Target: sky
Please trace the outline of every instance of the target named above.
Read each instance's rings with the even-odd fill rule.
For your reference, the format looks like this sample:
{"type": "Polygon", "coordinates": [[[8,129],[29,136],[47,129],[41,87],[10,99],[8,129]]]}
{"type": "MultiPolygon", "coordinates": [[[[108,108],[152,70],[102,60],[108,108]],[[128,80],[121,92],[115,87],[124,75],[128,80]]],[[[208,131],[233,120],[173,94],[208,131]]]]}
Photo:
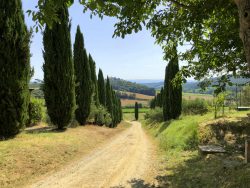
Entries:
{"type": "MultiPolygon", "coordinates": [[[[163,80],[164,78],[166,62],[163,61],[163,52],[160,46],[154,43],[155,41],[148,30],[144,29],[144,30],[135,34],[127,35],[125,39],[117,38],[112,38],[116,21],[114,18],[105,17],[103,20],[97,17],[90,18],[90,13],[83,13],[83,7],[76,0],[69,10],[70,18],[72,22],[71,33],[71,42],[73,46],[77,25],[79,24],[84,36],[85,47],[92,56],[96,63],[97,70],[101,68],[105,76],[109,76],[116,77],[128,80],[138,80],[142,79],[153,80],[163,80]]],[[[33,34],[31,46],[31,64],[34,68],[35,72],[33,79],[43,79],[43,75],[42,66],[44,61],[42,54],[43,45],[41,32],[33,34]]],[[[24,13],[29,10],[34,10],[37,2],[38,1],[22,0],[24,13]]],[[[25,20],[28,27],[34,26],[35,24],[29,16],[25,13],[25,20]]]]}

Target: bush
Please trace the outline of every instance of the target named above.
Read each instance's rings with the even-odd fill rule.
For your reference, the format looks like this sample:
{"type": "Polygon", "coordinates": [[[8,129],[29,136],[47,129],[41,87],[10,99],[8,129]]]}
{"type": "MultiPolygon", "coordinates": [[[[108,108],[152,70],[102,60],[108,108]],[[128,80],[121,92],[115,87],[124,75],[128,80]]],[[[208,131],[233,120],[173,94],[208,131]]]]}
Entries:
{"type": "Polygon", "coordinates": [[[34,98],[31,98],[31,100],[29,104],[29,115],[28,126],[30,126],[34,125],[43,120],[44,116],[45,118],[44,102],[43,100],[34,98]]]}
{"type": "Polygon", "coordinates": [[[154,109],[152,109],[148,111],[145,115],[145,119],[152,122],[162,122],[164,121],[163,116],[163,112],[162,108],[157,107],[154,109]]]}
{"type": "Polygon", "coordinates": [[[106,125],[107,126],[111,125],[112,121],[111,115],[110,115],[105,107],[101,106],[97,107],[96,105],[92,104],[91,105],[91,109],[90,114],[88,118],[88,122],[91,123],[102,126],[102,125],[106,125]]]}
{"type": "Polygon", "coordinates": [[[198,114],[203,115],[208,112],[208,106],[207,102],[203,99],[198,99],[198,98],[194,100],[187,100],[183,99],[182,106],[182,113],[186,115],[196,115],[198,114]]]}

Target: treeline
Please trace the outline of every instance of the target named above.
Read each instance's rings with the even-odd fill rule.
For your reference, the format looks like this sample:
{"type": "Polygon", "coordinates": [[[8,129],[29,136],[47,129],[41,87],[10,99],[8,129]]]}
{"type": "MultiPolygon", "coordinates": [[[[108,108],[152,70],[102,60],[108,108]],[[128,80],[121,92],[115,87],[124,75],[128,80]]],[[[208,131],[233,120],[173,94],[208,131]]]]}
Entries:
{"type": "Polygon", "coordinates": [[[128,99],[135,100],[136,98],[136,94],[133,93],[129,94],[125,92],[117,91],[116,90],[116,95],[121,99],[128,99]]]}
{"type": "Polygon", "coordinates": [[[110,80],[110,82],[112,86],[115,90],[124,91],[126,91],[136,93],[152,96],[155,96],[155,90],[154,88],[150,88],[146,86],[139,84],[133,83],[119,78],[111,77],[110,80]]]}
{"type": "MultiPolygon", "coordinates": [[[[43,52],[44,62],[43,68],[44,72],[44,82],[42,85],[48,115],[51,122],[59,129],[63,129],[69,125],[74,119],[78,121],[80,125],[84,125],[91,119],[96,123],[100,125],[105,124],[110,127],[115,127],[122,119],[121,103],[111,86],[108,78],[105,84],[101,69],[99,71],[98,81],[96,77],[95,63],[90,54],[88,55],[84,45],[84,40],[79,25],[77,28],[73,52],[72,51],[70,32],[70,23],[67,5],[63,4],[57,11],[57,16],[61,23],[53,23],[53,28],[46,25],[43,34],[43,42],[44,48],[43,52]]],[[[30,66],[30,32],[25,25],[21,2],[21,0],[15,1],[5,1],[0,4],[0,16],[3,20],[0,24],[0,34],[1,38],[0,53],[0,100],[0,137],[8,137],[16,134],[30,122],[30,112],[35,113],[30,101],[29,83],[33,72],[30,66]]]]}

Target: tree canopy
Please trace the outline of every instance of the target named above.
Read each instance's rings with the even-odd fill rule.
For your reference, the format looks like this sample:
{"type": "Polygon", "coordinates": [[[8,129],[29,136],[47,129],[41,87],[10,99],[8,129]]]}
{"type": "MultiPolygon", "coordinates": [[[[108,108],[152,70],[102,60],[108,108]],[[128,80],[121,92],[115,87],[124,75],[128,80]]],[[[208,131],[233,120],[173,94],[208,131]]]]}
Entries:
{"type": "MultiPolygon", "coordinates": [[[[239,5],[250,0],[240,0],[236,1],[220,0],[216,1],[212,0],[135,0],[132,1],[128,0],[123,1],[117,0],[87,0],[79,2],[83,5],[84,11],[91,10],[91,15],[98,15],[99,17],[108,16],[116,17],[118,21],[115,25],[114,36],[123,37],[128,34],[142,30],[143,26],[150,30],[159,45],[161,45],[165,53],[165,60],[170,60],[174,54],[173,49],[174,45],[183,46],[184,51],[179,52],[180,60],[185,62],[185,66],[182,67],[179,78],[193,77],[197,79],[202,79],[216,75],[220,76],[229,74],[234,75],[241,74],[239,75],[249,76],[249,72],[247,69],[246,59],[244,55],[243,44],[239,36],[239,25],[243,25],[239,20],[238,10],[241,10],[239,5]]],[[[48,14],[53,17],[55,22],[59,20],[52,14],[54,9],[57,9],[63,2],[70,6],[74,0],[53,0],[48,1],[49,6],[44,4],[44,0],[39,0],[38,6],[40,11],[33,13],[33,17],[41,23],[48,22],[52,25],[51,21],[47,21],[48,14]]],[[[249,15],[245,14],[246,18],[249,15]]]]}

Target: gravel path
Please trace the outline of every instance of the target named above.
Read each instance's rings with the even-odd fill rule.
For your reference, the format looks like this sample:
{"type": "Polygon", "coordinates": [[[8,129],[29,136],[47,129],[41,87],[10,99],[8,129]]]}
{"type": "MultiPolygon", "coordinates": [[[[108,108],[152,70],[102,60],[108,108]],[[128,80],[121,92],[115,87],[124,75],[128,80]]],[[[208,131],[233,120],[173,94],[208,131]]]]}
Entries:
{"type": "Polygon", "coordinates": [[[98,148],[78,161],[77,161],[52,175],[30,186],[33,188],[76,188],[81,187],[85,188],[128,187],[135,187],[137,181],[140,182],[153,184],[156,173],[155,167],[153,163],[156,155],[154,146],[153,145],[144,132],[139,122],[132,122],[132,126],[118,135],[111,141],[100,148],[98,148]]]}

